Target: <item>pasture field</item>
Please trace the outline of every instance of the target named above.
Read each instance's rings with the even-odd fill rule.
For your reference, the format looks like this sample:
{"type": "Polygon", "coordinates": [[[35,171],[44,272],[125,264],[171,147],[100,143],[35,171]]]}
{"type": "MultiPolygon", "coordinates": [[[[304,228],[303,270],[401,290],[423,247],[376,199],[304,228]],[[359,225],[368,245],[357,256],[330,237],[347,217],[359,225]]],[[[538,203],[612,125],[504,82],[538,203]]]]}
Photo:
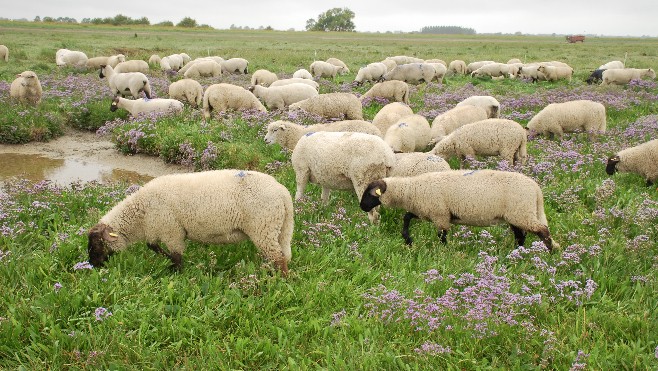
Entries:
{"type": "MultiPolygon", "coordinates": [[[[334,191],[328,205],[320,205],[320,188],[310,185],[305,198],[296,203],[291,274],[285,279],[265,265],[251,242],[221,246],[188,243],[182,273],[171,272],[168,261],[140,244],[114,255],[102,269],[88,269],[86,231],[138,185],[86,183],[62,187],[49,182],[10,181],[0,195],[0,369],[463,369],[654,370],[658,368],[658,193],[637,174],[605,174],[605,160],[615,152],[658,137],[658,89],[652,80],[621,87],[588,86],[583,82],[591,70],[610,60],[625,60],[628,67],[658,68],[658,39],[588,38],[585,43],[567,44],[563,37],[434,35],[187,30],[0,22],[0,43],[10,47],[10,62],[0,61],[0,143],[43,142],[63,134],[70,127],[109,135],[122,153],[145,153],[198,170],[225,168],[252,169],[272,174],[294,194],[295,184],[289,153],[262,141],[268,123],[281,118],[309,124],[318,118],[286,112],[216,114],[203,124],[200,111],[188,107],[180,116],[130,118],[124,111],[110,112],[110,91],[97,72],[55,67],[54,56],[58,48],[81,50],[91,56],[122,53],[132,60],[184,51],[193,58],[208,55],[248,58],[251,72],[263,67],[285,77],[317,60],[338,57],[349,65],[351,73],[321,82],[321,92],[350,91],[363,94],[371,85],[351,85],[359,66],[394,55],[470,60],[565,61],[576,69],[572,82],[495,81],[459,76],[411,88],[411,108],[431,120],[470,95],[492,95],[501,102],[501,116],[523,124],[549,103],[589,98],[606,105],[608,132],[592,140],[584,133],[567,134],[563,139],[529,138],[527,164],[513,167],[495,157],[470,160],[469,167],[519,171],[535,179],[542,187],[550,230],[561,248],[551,253],[531,234],[525,247],[517,247],[507,225],[483,228],[452,226],[446,246],[441,244],[431,223],[415,221],[412,225],[413,246],[406,246],[401,236],[403,210],[383,209],[380,225],[371,225],[351,192],[334,191]],[[16,74],[29,69],[40,75],[45,99],[37,109],[10,102],[8,85],[16,74]]],[[[148,75],[158,97],[166,97],[168,83],[179,78],[155,69],[148,75]]],[[[249,75],[201,79],[203,87],[222,81],[248,86],[249,75]]],[[[364,116],[370,120],[386,102],[374,99],[364,103],[364,116]]]]}

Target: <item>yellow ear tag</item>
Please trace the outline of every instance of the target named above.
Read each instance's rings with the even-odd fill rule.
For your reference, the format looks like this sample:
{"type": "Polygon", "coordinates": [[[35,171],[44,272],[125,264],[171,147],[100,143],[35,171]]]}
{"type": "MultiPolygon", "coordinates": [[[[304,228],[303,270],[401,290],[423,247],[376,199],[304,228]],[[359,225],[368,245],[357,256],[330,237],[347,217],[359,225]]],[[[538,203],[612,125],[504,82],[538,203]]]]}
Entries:
{"type": "Polygon", "coordinates": [[[118,234],[114,233],[109,233],[109,236],[114,237],[118,237],[118,234]]]}
{"type": "Polygon", "coordinates": [[[382,193],[380,189],[376,189],[375,193],[379,196],[381,196],[382,193]]]}

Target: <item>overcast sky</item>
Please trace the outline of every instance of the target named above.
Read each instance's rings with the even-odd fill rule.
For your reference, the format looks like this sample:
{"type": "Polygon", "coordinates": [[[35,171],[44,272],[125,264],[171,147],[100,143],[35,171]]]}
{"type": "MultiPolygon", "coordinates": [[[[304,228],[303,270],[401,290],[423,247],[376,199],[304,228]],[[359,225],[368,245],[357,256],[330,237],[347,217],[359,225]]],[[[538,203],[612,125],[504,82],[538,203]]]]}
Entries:
{"type": "Polygon", "coordinates": [[[161,0],[149,1],[139,0],[117,1],[71,0],[10,0],[0,0],[0,17],[13,19],[26,18],[32,21],[36,16],[71,17],[80,22],[83,18],[110,17],[120,14],[133,18],[147,17],[152,24],[167,20],[176,23],[188,15],[200,24],[207,24],[218,29],[226,29],[232,25],[256,28],[270,26],[278,30],[296,29],[304,31],[307,20],[335,7],[351,9],[355,14],[356,31],[364,32],[387,31],[418,31],[424,26],[458,26],[475,29],[477,33],[511,33],[520,32],[524,34],[591,34],[617,36],[658,36],[658,0],[633,0],[627,1],[599,0],[595,1],[573,0],[525,0],[519,1],[473,0],[442,1],[436,0],[408,0],[404,1],[376,0],[333,1],[291,0],[253,0],[241,1],[219,0],[199,0],[183,1],[161,0]]]}

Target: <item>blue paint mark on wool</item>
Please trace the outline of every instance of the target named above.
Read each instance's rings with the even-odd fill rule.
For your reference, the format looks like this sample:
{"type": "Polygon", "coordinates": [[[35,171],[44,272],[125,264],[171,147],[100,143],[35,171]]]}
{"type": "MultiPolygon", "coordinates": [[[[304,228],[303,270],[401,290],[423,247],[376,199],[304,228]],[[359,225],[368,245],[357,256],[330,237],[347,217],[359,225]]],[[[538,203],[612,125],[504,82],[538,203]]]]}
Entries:
{"type": "Polygon", "coordinates": [[[479,170],[474,170],[463,174],[463,176],[473,175],[473,174],[477,172],[479,170]]]}
{"type": "Polygon", "coordinates": [[[238,177],[243,178],[248,175],[247,173],[243,171],[240,171],[234,176],[238,177]]]}

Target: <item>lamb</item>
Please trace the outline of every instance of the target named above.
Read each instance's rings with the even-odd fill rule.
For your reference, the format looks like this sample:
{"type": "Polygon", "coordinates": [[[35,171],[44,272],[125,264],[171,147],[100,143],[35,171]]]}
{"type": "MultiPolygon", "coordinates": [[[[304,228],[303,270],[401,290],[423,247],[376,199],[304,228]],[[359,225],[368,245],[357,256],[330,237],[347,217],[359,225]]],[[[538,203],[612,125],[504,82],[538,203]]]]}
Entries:
{"type": "Polygon", "coordinates": [[[95,267],[103,266],[112,253],[124,250],[134,243],[145,241],[151,250],[169,257],[175,269],[182,269],[182,256],[186,247],[186,239],[208,244],[219,244],[236,243],[247,239],[251,240],[261,254],[286,276],[292,255],[290,245],[294,227],[292,198],[287,188],[268,175],[254,171],[228,169],[191,173],[165,175],[155,178],[112,208],[89,230],[88,237],[89,262],[95,267]],[[168,252],[162,249],[158,243],[166,244],[168,252]]]}
{"type": "Polygon", "coordinates": [[[169,98],[189,103],[196,108],[202,106],[203,88],[199,82],[193,79],[186,78],[174,82],[170,84],[168,90],[169,98]]]}
{"type": "Polygon", "coordinates": [[[362,102],[367,98],[381,97],[392,101],[402,102],[408,104],[409,104],[409,86],[405,81],[392,80],[378,83],[374,85],[364,94],[360,98],[362,102]]]}
{"type": "Polygon", "coordinates": [[[606,111],[604,106],[600,103],[588,100],[577,100],[561,103],[554,103],[550,104],[537,113],[527,124],[527,128],[531,131],[548,136],[557,135],[560,139],[564,132],[574,132],[580,130],[590,133],[589,134],[591,140],[596,133],[604,133],[606,130],[606,111]]]}
{"type": "Polygon", "coordinates": [[[232,74],[248,74],[248,66],[249,62],[243,58],[232,58],[225,60],[222,64],[222,72],[232,74]]]}
{"type": "Polygon", "coordinates": [[[267,144],[271,144],[276,143],[289,150],[293,150],[300,138],[309,133],[316,132],[359,132],[373,135],[381,137],[382,133],[371,123],[363,120],[348,120],[338,121],[326,124],[320,124],[305,126],[288,121],[279,120],[269,124],[267,128],[268,129],[264,139],[267,144]]]}
{"type": "Polygon", "coordinates": [[[603,72],[602,76],[603,80],[601,85],[608,85],[612,84],[617,85],[624,85],[629,84],[631,80],[650,79],[652,80],[656,78],[656,74],[654,70],[650,68],[646,69],[625,68],[623,69],[608,69],[603,72]]]}
{"type": "Polygon", "coordinates": [[[251,109],[266,112],[267,110],[254,94],[240,86],[224,83],[210,85],[206,89],[203,98],[203,110],[204,120],[209,119],[213,110],[221,112],[231,109],[236,110],[249,110],[251,109]]]}
{"type": "Polygon", "coordinates": [[[160,65],[162,59],[159,55],[155,54],[154,54],[150,56],[148,62],[151,65],[160,65]]]}
{"type": "Polygon", "coordinates": [[[319,84],[311,79],[303,78],[290,78],[288,79],[280,79],[270,84],[270,87],[281,86],[289,84],[297,83],[301,83],[309,85],[313,87],[317,90],[319,90],[319,84]]]}
{"type": "Polygon", "coordinates": [[[414,84],[422,82],[430,82],[433,80],[436,73],[436,69],[432,65],[424,63],[411,63],[396,66],[395,68],[382,76],[382,80],[398,80],[414,84]]]}
{"type": "Polygon", "coordinates": [[[499,63],[488,63],[477,69],[471,73],[471,77],[481,77],[485,76],[492,77],[503,77],[507,76],[511,77],[515,76],[518,69],[514,67],[507,64],[499,63]]]}
{"type": "Polygon", "coordinates": [[[430,144],[439,142],[444,137],[460,127],[471,123],[487,119],[487,112],[480,106],[462,105],[453,108],[439,115],[432,121],[431,128],[431,137],[433,138],[430,144]]]}
{"type": "Polygon", "coordinates": [[[354,81],[359,85],[366,81],[381,81],[382,77],[388,70],[385,64],[380,62],[374,62],[376,63],[371,63],[366,66],[359,69],[356,76],[354,81]]]}
{"type": "MultiPolygon", "coordinates": [[[[395,163],[395,157],[392,151],[380,137],[361,133],[331,132],[316,132],[307,134],[301,138],[295,147],[291,159],[296,177],[296,200],[301,199],[309,181],[322,186],[322,202],[327,205],[331,189],[354,189],[358,198],[372,180],[383,178],[395,163]]],[[[376,223],[380,217],[376,210],[370,210],[368,215],[371,222],[376,223]]]]}
{"type": "Polygon", "coordinates": [[[607,174],[612,175],[616,172],[629,173],[634,173],[642,176],[645,178],[647,186],[653,185],[658,179],[658,138],[636,146],[624,149],[618,152],[613,156],[608,159],[606,169],[607,174]]]}
{"type": "Polygon", "coordinates": [[[602,82],[603,77],[602,76],[605,69],[597,69],[593,71],[592,71],[591,75],[586,79],[587,84],[591,85],[592,84],[602,82]]]}
{"type": "Polygon", "coordinates": [[[431,221],[438,229],[438,235],[442,243],[447,243],[447,233],[452,223],[483,227],[505,222],[511,226],[517,245],[524,246],[527,231],[536,234],[544,243],[550,252],[558,244],[551,238],[544,209],[542,191],[538,184],[530,178],[520,173],[491,170],[477,170],[471,171],[453,170],[438,172],[432,172],[412,177],[390,177],[373,181],[368,185],[361,198],[360,205],[361,209],[367,212],[380,205],[403,209],[407,211],[403,218],[402,236],[407,244],[411,245],[413,241],[409,232],[410,221],[414,218],[431,221]]]}
{"type": "Polygon", "coordinates": [[[32,71],[25,71],[16,75],[16,79],[10,84],[10,97],[17,100],[22,103],[36,106],[41,102],[42,96],[42,87],[36,73],[32,71]]]}
{"type": "Polygon", "coordinates": [[[306,84],[300,83],[295,83],[281,86],[269,87],[258,85],[253,85],[248,88],[257,98],[261,99],[267,108],[271,110],[276,110],[283,109],[294,103],[310,98],[315,97],[319,95],[316,89],[306,84]]]}
{"type": "Polygon", "coordinates": [[[313,76],[317,79],[324,77],[328,77],[333,78],[340,72],[342,74],[344,70],[343,66],[338,66],[327,62],[321,61],[314,61],[310,66],[309,70],[312,76],[313,76]]]}
{"type": "Polygon", "coordinates": [[[0,45],[0,59],[3,59],[6,63],[9,59],[9,51],[8,47],[4,45],[0,45]]]}
{"type": "Polygon", "coordinates": [[[327,58],[326,62],[342,68],[342,69],[339,70],[339,74],[343,75],[349,73],[350,71],[348,67],[342,60],[335,58],[327,58]]]}
{"type": "Polygon", "coordinates": [[[393,102],[386,105],[377,113],[373,119],[373,123],[381,132],[385,134],[389,127],[396,123],[400,118],[409,115],[413,115],[413,111],[408,105],[401,103],[397,102],[393,102]]]}
{"type": "Polygon", "coordinates": [[[87,55],[83,52],[79,51],[74,51],[66,49],[59,49],[56,53],[56,64],[61,67],[63,66],[82,67],[86,67],[86,63],[88,59],[87,55]]]}
{"type": "Polygon", "coordinates": [[[183,103],[175,99],[150,99],[146,100],[142,98],[134,100],[129,100],[116,95],[111,103],[110,110],[113,112],[119,108],[126,109],[134,117],[143,114],[153,113],[170,114],[177,114],[183,111],[183,103]]]}
{"type": "Polygon", "coordinates": [[[222,74],[222,66],[216,62],[212,60],[203,60],[195,63],[189,68],[183,74],[185,78],[213,77],[220,77],[222,74]]]}
{"type": "Polygon", "coordinates": [[[332,118],[358,120],[363,119],[363,110],[361,101],[354,94],[348,93],[340,93],[331,93],[323,94],[294,103],[289,106],[291,111],[302,110],[327,118],[332,118]]]}
{"type": "Polygon", "coordinates": [[[484,109],[487,113],[488,118],[499,118],[500,103],[493,97],[489,96],[471,96],[458,103],[456,106],[470,105],[474,106],[478,106],[484,109]]]}
{"type": "Polygon", "coordinates": [[[115,73],[133,73],[137,72],[145,74],[149,72],[149,67],[148,63],[142,60],[129,60],[127,61],[118,63],[114,69],[115,73]]]}
{"type": "Polygon", "coordinates": [[[425,117],[417,114],[413,114],[407,116],[401,117],[397,122],[387,129],[384,135],[384,140],[392,149],[395,153],[402,152],[408,152],[423,151],[428,145],[431,139],[431,132],[429,123],[425,117]]]}
{"type": "Polygon", "coordinates": [[[265,69],[259,69],[252,74],[251,81],[251,85],[260,85],[268,87],[272,83],[277,80],[278,80],[278,76],[276,74],[265,69]]]}
{"type": "Polygon", "coordinates": [[[572,77],[573,73],[573,69],[570,67],[558,67],[541,64],[537,69],[540,72],[545,76],[547,81],[556,81],[561,79],[565,79],[571,82],[572,77]]]}
{"type": "Polygon", "coordinates": [[[467,67],[466,63],[462,60],[452,60],[448,66],[448,71],[449,71],[455,74],[466,74],[467,67]]]}
{"type": "Polygon", "coordinates": [[[532,82],[536,82],[542,80],[546,80],[545,75],[538,70],[539,64],[527,64],[520,67],[518,73],[522,78],[528,79],[532,79],[532,82]]]}
{"type": "Polygon", "coordinates": [[[432,172],[450,170],[449,164],[442,158],[431,153],[419,152],[412,152],[408,153],[395,153],[396,161],[387,174],[387,177],[408,177],[423,174],[428,172],[432,172]]]}
{"type": "Polygon", "coordinates": [[[620,61],[616,60],[618,61],[611,61],[604,64],[598,67],[598,69],[612,69],[614,68],[621,69],[625,68],[624,63],[620,61]]]}
{"type": "Polygon", "coordinates": [[[478,61],[469,63],[466,67],[466,73],[469,74],[478,69],[486,64],[492,63],[496,63],[493,61],[485,60],[487,61],[478,61]]]}
{"type": "Polygon", "coordinates": [[[110,89],[114,95],[118,95],[127,96],[129,92],[135,99],[139,96],[139,92],[143,91],[146,97],[150,99],[151,97],[151,87],[148,79],[144,74],[139,72],[123,73],[116,73],[112,67],[106,65],[101,67],[99,77],[102,78],[107,77],[110,89]]]}
{"type": "Polygon", "coordinates": [[[313,77],[309,71],[305,69],[299,69],[293,73],[293,78],[300,78],[313,80],[313,77]]]}
{"type": "Polygon", "coordinates": [[[463,168],[465,157],[475,157],[476,155],[491,156],[498,155],[512,165],[519,163],[525,164],[527,160],[527,132],[520,124],[514,121],[505,119],[487,119],[464,125],[457,129],[437,143],[431,152],[446,159],[457,155],[460,159],[460,168],[463,168]]]}

